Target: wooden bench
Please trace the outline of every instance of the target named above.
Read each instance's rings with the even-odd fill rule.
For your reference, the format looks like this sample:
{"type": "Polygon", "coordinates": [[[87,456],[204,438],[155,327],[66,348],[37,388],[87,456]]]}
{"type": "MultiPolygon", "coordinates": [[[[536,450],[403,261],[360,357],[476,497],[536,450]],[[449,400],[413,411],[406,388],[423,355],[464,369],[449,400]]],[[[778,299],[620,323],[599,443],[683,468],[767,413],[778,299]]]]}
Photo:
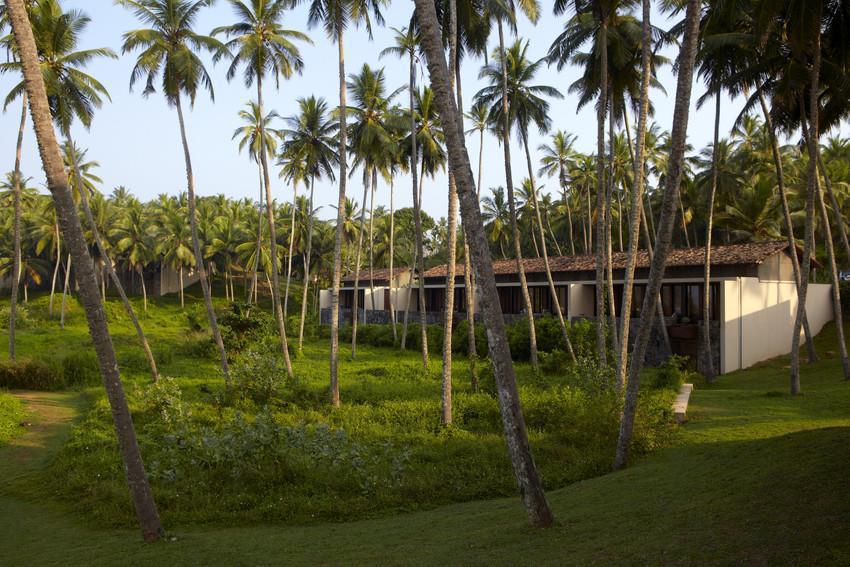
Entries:
{"type": "Polygon", "coordinates": [[[693,384],[683,384],[680,389],[673,404],[673,409],[676,422],[680,424],[686,421],[686,414],[690,396],[693,389],[693,384]]]}

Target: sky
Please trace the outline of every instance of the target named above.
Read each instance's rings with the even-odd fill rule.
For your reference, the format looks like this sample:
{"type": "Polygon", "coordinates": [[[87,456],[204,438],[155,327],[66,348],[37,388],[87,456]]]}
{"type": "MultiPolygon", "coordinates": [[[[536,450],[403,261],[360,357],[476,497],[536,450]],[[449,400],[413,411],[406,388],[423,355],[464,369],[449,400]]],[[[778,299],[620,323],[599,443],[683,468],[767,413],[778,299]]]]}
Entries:
{"type": "MultiPolygon", "coordinates": [[[[128,86],[135,55],[127,53],[116,60],[97,60],[86,69],[108,88],[112,100],[96,113],[90,132],[78,126],[73,133],[77,145],[88,149],[87,159],[100,162],[98,173],[104,182],[100,190],[107,194],[121,184],[145,201],[162,193],[177,194],[186,190],[185,168],[176,114],[159,93],[145,99],[138,88],[131,93],[128,86]]],[[[198,194],[256,198],[259,190],[256,166],[231,138],[240,123],[237,112],[256,97],[256,87],[248,89],[238,75],[230,84],[225,77],[226,65],[207,63],[214,81],[215,103],[203,93],[185,117],[198,194]]],[[[285,27],[309,33],[314,43],[299,45],[305,65],[302,75],[282,82],[278,91],[270,80],[266,85],[265,106],[283,116],[297,114],[297,98],[313,95],[324,97],[332,108],[338,103],[337,49],[320,28],[308,29],[306,8],[303,4],[289,14],[285,27]]],[[[357,73],[365,63],[373,67],[385,67],[389,92],[408,83],[408,63],[394,58],[379,58],[380,51],[393,43],[391,27],[400,28],[408,24],[414,3],[397,1],[385,9],[386,28],[375,27],[372,41],[364,29],[351,28],[345,35],[346,73],[357,73]]],[[[543,66],[536,83],[557,87],[566,98],[550,101],[553,130],[562,129],[577,136],[577,150],[595,153],[596,121],[592,104],[577,112],[577,97],[567,93],[569,85],[580,76],[580,69],[568,66],[561,71],[543,66]]],[[[63,7],[82,10],[93,19],[80,41],[80,48],[110,47],[120,54],[123,32],[141,27],[130,12],[106,0],[64,0],[63,7]]],[[[553,16],[550,3],[544,2],[542,16],[535,26],[521,16],[517,36],[530,40],[529,58],[543,58],[554,38],[562,31],[566,18],[553,16]]],[[[12,169],[20,106],[16,101],[0,117],[0,171],[12,169]]],[[[655,90],[650,96],[657,112],[654,119],[665,131],[671,129],[676,80],[669,67],[658,72],[667,94],[655,90]]],[[[489,134],[484,140],[484,172],[482,185],[485,189],[505,183],[502,150],[489,134]]],[[[697,111],[692,103],[688,141],[698,149],[711,142],[713,122],[713,104],[697,111]]],[[[447,185],[444,173],[426,181],[424,208],[431,216],[445,217],[447,206],[447,185]]],[[[236,20],[229,2],[220,0],[198,18],[196,30],[203,33],[236,20]]],[[[32,130],[28,127],[24,144],[23,171],[38,187],[45,185],[32,130]]],[[[467,110],[475,93],[484,85],[477,79],[482,60],[468,59],[462,66],[464,105],[467,110]]],[[[333,217],[339,188],[328,182],[317,182],[315,201],[322,219],[333,217]]],[[[397,209],[413,204],[409,176],[399,176],[395,181],[397,209]]],[[[743,101],[724,101],[721,132],[728,132],[743,101]]],[[[527,169],[523,152],[516,143],[511,156],[517,184],[527,169]]],[[[273,195],[276,200],[292,200],[292,187],[273,174],[273,195]]],[[[349,182],[348,196],[359,202],[363,199],[359,174],[349,182]]],[[[472,163],[477,166],[479,147],[478,135],[466,139],[472,163]]],[[[381,179],[375,203],[389,205],[389,187],[381,179]]],[[[9,75],[0,76],[0,89],[4,97],[18,79],[9,75]]],[[[558,191],[557,179],[540,179],[545,192],[558,191]]],[[[549,138],[532,131],[530,144],[533,149],[549,138]]],[[[671,24],[662,15],[654,14],[652,23],[666,28],[671,24]]],[[[705,91],[699,82],[694,87],[694,100],[705,91]]],[[[403,92],[397,102],[407,106],[407,96],[403,92]]],[[[428,77],[423,65],[419,71],[428,77]]]]}

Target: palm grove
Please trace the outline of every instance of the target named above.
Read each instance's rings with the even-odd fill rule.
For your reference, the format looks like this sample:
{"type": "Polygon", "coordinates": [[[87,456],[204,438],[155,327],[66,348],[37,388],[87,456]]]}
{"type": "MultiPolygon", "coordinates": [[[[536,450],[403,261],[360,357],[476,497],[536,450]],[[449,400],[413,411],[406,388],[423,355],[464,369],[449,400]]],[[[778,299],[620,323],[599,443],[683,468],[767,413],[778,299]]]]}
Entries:
{"type": "MultiPolygon", "coordinates": [[[[345,68],[344,40],[351,27],[371,32],[390,5],[380,0],[311,0],[306,6],[313,31],[288,29],[285,20],[298,3],[275,0],[229,0],[234,19],[204,35],[194,24],[212,0],[118,0],[144,27],[123,34],[122,52],[132,57],[130,87],[145,97],[162,97],[180,127],[187,191],[142,202],[121,186],[104,195],[94,158],[71,135],[73,123],[89,127],[110,94],[85,68],[93,59],[118,57],[110,48],[83,49],[79,43],[90,21],[85,13],[64,10],[57,0],[8,0],[1,6],[7,58],[0,71],[14,78],[4,108],[21,113],[14,166],[2,187],[2,272],[12,282],[9,355],[15,357],[16,301],[33,287],[49,289],[51,314],[63,325],[68,295],[76,293],[83,303],[113,413],[128,482],[145,539],[154,540],[162,532],[124,395],[102,306],[108,292],[120,295],[145,350],[153,381],[158,379],[156,360],[123,286],[139,281],[147,310],[146,269],[164,265],[178,273],[180,304],[184,306],[183,280],[189,273],[199,277],[208,324],[227,388],[233,380],[211,296],[215,288],[231,302],[270,304],[286,374],[294,375],[289,353],[302,354],[306,324],[316,323],[319,288],[332,289],[329,398],[338,407],[346,362],[339,359],[341,277],[353,273],[356,288],[374,286],[374,268],[408,267],[418,275],[435,265],[448,263],[446,310],[443,318],[441,423],[452,424],[454,263],[464,262],[469,306],[476,300],[487,337],[509,456],[532,524],[545,527],[553,522],[530,448],[490,260],[515,259],[521,283],[532,367],[539,368],[537,340],[522,258],[543,258],[553,303],[559,302],[549,267],[549,256],[587,254],[596,258],[595,362],[612,369],[622,405],[615,469],[628,463],[645,352],[656,313],[666,257],[673,246],[704,247],[709,282],[711,244],[783,239],[826,261],[837,319],[841,313],[837,265],[850,260],[845,213],[850,175],[850,141],[830,135],[848,114],[846,84],[848,11],[842,1],[663,2],[673,27],[652,25],[650,0],[557,0],[551,8],[532,1],[415,2],[408,28],[394,29],[394,44],[382,46],[381,59],[353,70],[345,68]],[[197,196],[185,116],[199,96],[214,98],[215,76],[206,61],[223,64],[225,80],[242,80],[250,94],[243,108],[223,109],[235,124],[232,145],[256,166],[257,200],[197,196]],[[272,109],[269,86],[285,93],[287,82],[310,66],[298,49],[322,32],[338,47],[339,91],[300,99],[286,111],[272,109]],[[549,104],[567,93],[597,110],[596,152],[577,151],[575,137],[552,118],[549,104]],[[516,36],[518,17],[535,22],[551,9],[564,26],[543,57],[534,57],[528,40],[516,36]],[[51,195],[40,194],[20,167],[28,113],[32,118],[51,195]],[[651,269],[636,337],[628,338],[636,254],[645,248],[651,255],[651,269]],[[691,99],[714,112],[713,143],[695,149],[686,142],[691,99]],[[333,220],[322,220],[314,195],[316,181],[334,182],[340,187],[333,220]],[[676,101],[670,131],[653,121],[652,90],[665,91],[676,101]],[[615,250],[629,255],[622,304],[614,301],[611,260],[615,250]],[[478,60],[484,88],[464,98],[461,60],[478,60]],[[579,69],[580,77],[571,84],[541,84],[537,76],[544,66],[579,69]],[[448,218],[433,220],[422,209],[423,197],[448,199],[448,218]],[[483,166],[484,145],[501,145],[504,173],[483,166]],[[388,86],[383,65],[403,65],[410,71],[408,84],[388,86]],[[676,64],[676,87],[657,82],[658,68],[676,64]],[[719,130],[725,100],[737,117],[730,133],[719,130]],[[395,209],[397,191],[411,191],[413,207],[395,209]],[[512,170],[511,152],[521,152],[525,165],[517,176],[512,170]],[[545,144],[531,148],[530,131],[548,135],[545,144]],[[379,178],[391,187],[386,201],[376,194],[379,178]],[[440,171],[448,172],[447,187],[434,182],[440,171]],[[407,188],[395,183],[402,174],[413,181],[407,188]],[[541,191],[547,178],[558,190],[541,191]]],[[[810,361],[816,358],[803,308],[797,310],[790,376],[792,394],[801,392],[799,339],[805,337],[810,361]]],[[[474,309],[466,309],[470,382],[477,388],[474,309]]],[[[801,307],[812,277],[809,262],[793,263],[801,307]]],[[[557,309],[561,348],[577,364],[570,325],[557,309]]],[[[424,368],[432,364],[425,324],[418,343],[424,368]]],[[[407,349],[407,328],[399,329],[393,313],[392,331],[396,347],[407,349]]],[[[845,377],[850,379],[850,364],[839,324],[839,342],[845,377]]],[[[357,320],[352,319],[351,357],[357,356],[357,320]]],[[[702,367],[710,380],[715,373],[710,360],[702,367]]]]}

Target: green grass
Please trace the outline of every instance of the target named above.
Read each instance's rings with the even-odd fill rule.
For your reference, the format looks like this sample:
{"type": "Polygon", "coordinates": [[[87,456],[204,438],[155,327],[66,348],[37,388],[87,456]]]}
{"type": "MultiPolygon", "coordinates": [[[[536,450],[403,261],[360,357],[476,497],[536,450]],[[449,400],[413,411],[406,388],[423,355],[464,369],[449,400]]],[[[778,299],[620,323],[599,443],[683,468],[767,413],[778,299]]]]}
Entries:
{"type": "MultiPolygon", "coordinates": [[[[352,522],[306,526],[259,525],[236,527],[191,526],[169,522],[169,540],[155,545],[141,545],[136,530],[100,529],[52,498],[37,494],[30,483],[22,494],[0,488],[0,543],[4,564],[17,565],[62,563],[94,565],[132,562],[156,565],[322,563],[441,564],[847,564],[850,560],[850,494],[846,489],[847,465],[850,460],[850,385],[842,380],[839,361],[830,357],[803,369],[803,396],[788,396],[787,359],[781,358],[751,369],[723,377],[714,385],[698,383],[689,410],[689,420],[671,447],[638,459],[629,470],[579,482],[548,493],[559,524],[541,532],[527,527],[518,497],[453,504],[432,510],[352,522]]],[[[352,380],[344,400],[381,393],[352,380]]],[[[821,354],[834,349],[834,328],[828,327],[817,340],[821,354]]],[[[546,472],[545,454],[534,441],[537,462],[546,472]]],[[[63,401],[73,410],[78,398],[71,395],[63,401]]],[[[0,456],[0,475],[7,460],[4,452],[0,456]]],[[[45,453],[55,452],[58,444],[48,444],[45,453]]]]}
{"type": "Polygon", "coordinates": [[[12,439],[16,437],[23,431],[22,422],[26,414],[23,403],[17,398],[6,392],[0,391],[0,447],[4,446],[12,439]]]}

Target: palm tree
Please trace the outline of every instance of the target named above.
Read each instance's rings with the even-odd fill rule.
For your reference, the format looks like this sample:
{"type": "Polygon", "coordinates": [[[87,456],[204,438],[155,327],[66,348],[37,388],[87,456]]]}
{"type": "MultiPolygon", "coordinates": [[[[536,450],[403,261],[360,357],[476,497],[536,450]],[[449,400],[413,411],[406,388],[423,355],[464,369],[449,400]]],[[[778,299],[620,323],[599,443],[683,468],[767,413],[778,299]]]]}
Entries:
{"type": "Polygon", "coordinates": [[[151,233],[151,220],[145,208],[139,204],[135,203],[125,208],[124,214],[119,225],[115,228],[113,235],[116,240],[116,246],[119,252],[125,255],[128,266],[137,272],[140,278],[143,295],[144,310],[147,314],[147,292],[144,275],[144,268],[155,259],[155,246],[153,237],[151,233]]]}
{"type": "Polygon", "coordinates": [[[508,259],[505,250],[505,245],[510,239],[510,211],[505,196],[505,191],[503,187],[492,188],[492,196],[485,197],[481,200],[482,212],[482,217],[486,227],[489,227],[489,235],[491,243],[496,243],[503,259],[508,259]]]}
{"type": "MultiPolygon", "coordinates": [[[[283,28],[282,21],[285,12],[293,3],[285,0],[250,0],[250,7],[240,0],[229,0],[240,21],[230,26],[213,30],[213,36],[224,32],[230,39],[227,45],[235,54],[227,73],[228,81],[235,76],[240,66],[244,66],[243,76],[246,86],[251,86],[256,80],[259,115],[263,117],[263,81],[267,73],[271,74],[278,88],[281,77],[288,80],[295,73],[301,74],[303,63],[298,48],[292,40],[311,42],[308,36],[298,31],[283,28]]],[[[276,254],[272,254],[272,295],[282,351],[288,375],[293,375],[288,349],[283,309],[280,298],[279,274],[276,254]]],[[[270,149],[266,147],[265,122],[260,121],[260,149],[259,154],[263,172],[270,237],[272,244],[277,243],[268,159],[270,149]]]]}
{"type": "Polygon", "coordinates": [[[92,263],[85,244],[82,230],[71,196],[59,148],[51,123],[51,113],[35,42],[23,0],[7,0],[6,4],[23,68],[32,116],[44,168],[47,175],[49,189],[53,195],[61,219],[66,243],[76,260],[79,288],[112,414],[124,466],[124,470],[144,539],[151,542],[160,538],[163,532],[152,493],[149,486],[134,430],[132,419],[123,390],[114,349],[106,322],[106,316],[98,294],[92,263]]]}
{"type": "Polygon", "coordinates": [[[698,43],[700,2],[696,0],[688,0],[686,7],[684,34],[678,62],[678,75],[671,137],[669,166],[665,180],[664,195],[656,240],[656,248],[652,261],[645,295],[640,314],[642,324],[635,338],[630,366],[614,464],[615,470],[627,466],[639,391],[640,375],[647,350],[668,255],[671,248],[673,230],[684,159],[694,68],[698,43]]]}
{"type": "MultiPolygon", "coordinates": [[[[508,124],[502,140],[505,145],[509,145],[510,126],[516,126],[518,136],[525,150],[529,187],[529,199],[536,223],[550,292],[561,330],[566,351],[575,358],[549,264],[545,233],[537,197],[530,147],[528,141],[528,129],[534,124],[542,134],[551,127],[551,120],[548,115],[549,103],[542,97],[562,98],[560,92],[550,86],[530,84],[545,59],[530,62],[527,57],[528,44],[518,40],[509,48],[501,54],[505,59],[500,59],[483,69],[479,76],[487,79],[490,85],[481,90],[476,96],[477,101],[490,105],[490,114],[495,123],[508,124]],[[507,88],[502,84],[507,75],[507,88]]],[[[533,310],[527,307],[530,327],[534,326],[533,310]]]]}
{"type": "Polygon", "coordinates": [[[466,113],[466,117],[471,123],[471,128],[466,130],[465,134],[471,134],[478,133],[479,137],[479,147],[478,170],[476,186],[479,196],[481,191],[483,172],[483,161],[484,139],[485,131],[491,128],[492,122],[487,105],[482,103],[474,103],[468,113],[466,113]]]}
{"type": "Polygon", "coordinates": [[[427,0],[416,0],[416,12],[428,61],[429,73],[445,130],[453,172],[455,173],[464,225],[470,238],[470,245],[476,277],[481,293],[482,312],[488,331],[490,356],[493,364],[508,449],[529,519],[533,525],[543,527],[551,525],[554,520],[548,504],[531,454],[517,390],[515,374],[510,356],[504,324],[499,305],[493,270],[483,227],[472,173],[462,134],[461,119],[456,110],[454,95],[449,85],[449,71],[445,61],[434,3],[427,0]]]}
{"type": "Polygon", "coordinates": [[[334,249],[334,266],[332,279],[330,373],[331,405],[340,406],[338,379],[339,331],[339,294],[342,266],[343,224],[346,200],[347,162],[347,113],[345,61],[344,54],[344,32],[350,24],[364,24],[371,40],[372,36],[370,10],[379,24],[383,23],[380,7],[386,4],[386,0],[309,0],[308,26],[312,27],[321,24],[329,38],[338,45],[339,113],[340,118],[339,139],[339,194],[337,206],[337,218],[334,249]]]}
{"type": "Polygon", "coordinates": [[[196,18],[202,9],[210,5],[210,0],[116,0],[120,5],[129,8],[139,20],[152,27],[125,32],[122,52],[126,53],[141,50],[131,75],[130,85],[131,89],[139,79],[145,78],[144,97],[156,92],[155,80],[161,75],[161,88],[168,104],[176,108],[180,130],[186,169],[188,197],[188,211],[193,250],[211,330],[220,355],[221,366],[226,384],[230,385],[230,375],[226,352],[217,321],[205,268],[196,215],[194,180],[191,157],[182,108],[182,96],[188,97],[190,105],[194,105],[199,88],[207,90],[214,100],[214,92],[211,79],[196,51],[210,52],[215,60],[228,55],[226,47],[214,38],[196,33],[193,28],[196,18]]]}
{"type": "MultiPolygon", "coordinates": [[[[347,88],[351,90],[355,105],[347,109],[354,120],[351,125],[351,148],[355,158],[353,166],[362,165],[364,188],[354,272],[354,296],[352,326],[352,359],[356,357],[357,326],[359,317],[358,303],[362,245],[365,231],[366,211],[366,203],[371,189],[373,203],[375,190],[377,183],[377,168],[387,154],[393,155],[396,151],[396,143],[392,133],[392,116],[390,106],[392,99],[399,91],[386,94],[384,69],[373,70],[365,63],[359,74],[351,76],[347,88]]],[[[374,302],[374,284],[370,275],[370,286],[374,302]]],[[[372,233],[370,220],[370,251],[372,233]]]]}
{"type": "Polygon", "coordinates": [[[537,175],[557,176],[562,193],[562,203],[567,215],[571,255],[575,255],[574,232],[573,228],[572,213],[568,196],[569,174],[575,155],[574,147],[576,136],[559,129],[551,138],[551,144],[541,144],[538,148],[543,154],[540,160],[541,167],[537,175]]]}
{"type": "MultiPolygon", "coordinates": [[[[274,110],[263,116],[258,103],[252,101],[247,104],[247,109],[240,110],[239,115],[244,125],[234,131],[232,139],[239,138],[239,152],[247,146],[249,158],[257,164],[259,177],[259,204],[258,215],[262,216],[264,187],[263,164],[260,154],[264,146],[267,151],[275,152],[278,144],[282,139],[282,133],[278,130],[269,128],[270,123],[280,117],[274,110]]],[[[258,265],[254,264],[252,268],[252,289],[256,291],[258,265]]],[[[262,233],[258,231],[257,240],[262,240],[262,233]]],[[[262,223],[258,222],[257,226],[262,230],[262,223]]]]}
{"type": "Polygon", "coordinates": [[[337,122],[328,117],[328,108],[324,98],[311,97],[298,99],[299,114],[285,119],[288,128],[283,131],[285,139],[282,150],[284,154],[302,156],[309,176],[310,192],[308,211],[307,239],[298,344],[299,357],[303,352],[303,338],[307,304],[307,296],[312,255],[314,212],[314,196],[315,180],[326,177],[331,181],[335,180],[334,168],[339,164],[339,156],[334,148],[335,136],[339,126],[337,122]]]}
{"type": "MultiPolygon", "coordinates": [[[[409,106],[408,110],[410,124],[409,128],[410,152],[409,168],[411,176],[415,222],[417,255],[421,258],[422,250],[421,215],[418,191],[417,151],[415,103],[416,87],[416,64],[418,60],[417,52],[420,45],[420,41],[418,33],[412,25],[401,29],[393,28],[395,45],[383,49],[380,54],[381,59],[387,55],[394,55],[400,58],[408,57],[409,73],[408,84],[409,106]]],[[[426,368],[428,363],[427,350],[427,331],[423,320],[421,325],[423,349],[423,364],[426,368]]],[[[401,340],[401,347],[404,351],[406,340],[406,325],[408,310],[405,308],[405,331],[401,340]]],[[[424,289],[424,282],[421,276],[424,264],[424,259],[419,269],[421,286],[424,289]]],[[[392,320],[394,339],[396,336],[396,323],[394,313],[392,320]]],[[[411,283],[413,278],[414,269],[411,265],[411,283]]],[[[403,157],[404,152],[400,150],[399,158],[403,157]]],[[[420,288],[420,298],[425,296],[420,288]]],[[[391,241],[395,230],[391,229],[391,241]]],[[[391,292],[391,308],[392,306],[392,290],[391,292]]],[[[408,290],[408,306],[410,300],[408,290]]],[[[394,257],[391,251],[390,258],[394,257]]]]}

